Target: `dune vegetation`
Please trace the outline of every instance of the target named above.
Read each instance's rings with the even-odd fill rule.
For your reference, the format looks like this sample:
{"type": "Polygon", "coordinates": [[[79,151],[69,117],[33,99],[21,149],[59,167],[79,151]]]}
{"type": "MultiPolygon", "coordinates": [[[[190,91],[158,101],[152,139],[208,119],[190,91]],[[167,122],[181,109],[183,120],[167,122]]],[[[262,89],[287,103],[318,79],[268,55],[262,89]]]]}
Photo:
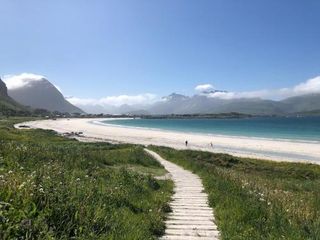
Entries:
{"type": "Polygon", "coordinates": [[[163,157],[196,173],[202,178],[205,189],[209,196],[210,206],[214,208],[215,216],[221,235],[222,239],[241,239],[245,240],[252,239],[291,239],[295,240],[308,239],[320,239],[320,166],[311,164],[275,162],[235,157],[230,155],[186,150],[175,150],[163,147],[150,147],[163,157]]]}
{"type": "Polygon", "coordinates": [[[158,180],[153,176],[162,174],[166,171],[152,158],[145,154],[142,147],[133,145],[113,145],[106,143],[82,143],[74,140],[62,138],[51,131],[25,129],[27,130],[17,130],[13,128],[13,124],[26,119],[15,118],[0,119],[0,239],[155,239],[165,231],[164,219],[166,211],[170,210],[168,202],[172,193],[173,183],[167,180],[158,180]]]}

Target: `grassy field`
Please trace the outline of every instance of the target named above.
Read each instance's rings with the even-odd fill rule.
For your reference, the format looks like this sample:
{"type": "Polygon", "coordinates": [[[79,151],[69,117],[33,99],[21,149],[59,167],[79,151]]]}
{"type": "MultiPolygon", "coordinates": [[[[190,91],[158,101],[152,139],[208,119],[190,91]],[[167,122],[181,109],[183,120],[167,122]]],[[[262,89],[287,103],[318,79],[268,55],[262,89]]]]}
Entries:
{"type": "Polygon", "coordinates": [[[206,152],[190,151],[186,150],[180,151],[162,147],[150,147],[165,158],[198,174],[202,179],[209,196],[210,205],[214,207],[216,219],[223,239],[294,239],[298,240],[305,239],[320,239],[320,166],[310,164],[286,163],[240,158],[224,154],[215,154],[206,152]]]}
{"type": "MultiPolygon", "coordinates": [[[[165,170],[155,161],[146,154],[140,146],[130,145],[114,145],[103,143],[82,143],[57,136],[53,131],[35,130],[17,130],[12,127],[13,123],[25,120],[20,118],[0,119],[0,239],[155,239],[164,232],[164,220],[173,186],[171,181],[156,180],[153,176],[165,174],[165,170]]],[[[210,206],[214,207],[217,223],[223,239],[320,239],[320,166],[308,164],[282,163],[234,157],[229,155],[194,151],[179,151],[162,147],[150,147],[164,157],[196,173],[202,178],[205,188],[209,195],[210,206]]]]}
{"type": "Polygon", "coordinates": [[[0,119],[0,239],[154,239],[164,231],[163,219],[168,208],[168,202],[172,193],[172,182],[168,181],[157,180],[152,176],[163,174],[164,170],[157,162],[144,153],[142,147],[131,145],[114,145],[103,143],[82,143],[57,136],[54,132],[41,130],[19,130],[13,129],[12,124],[23,119],[0,119]]]}

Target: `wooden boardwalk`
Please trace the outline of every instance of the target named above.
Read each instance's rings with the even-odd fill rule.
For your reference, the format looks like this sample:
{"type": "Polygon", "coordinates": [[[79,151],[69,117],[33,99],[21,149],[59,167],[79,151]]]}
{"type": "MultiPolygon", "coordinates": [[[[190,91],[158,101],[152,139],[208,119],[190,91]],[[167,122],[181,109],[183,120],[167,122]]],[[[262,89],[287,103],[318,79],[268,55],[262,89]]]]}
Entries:
{"type": "Polygon", "coordinates": [[[159,239],[164,240],[186,240],[190,239],[209,240],[219,239],[219,233],[214,222],[213,210],[208,206],[208,197],[204,190],[201,180],[198,176],[184,169],[183,168],[164,159],[156,153],[150,150],[146,149],[144,150],[162,164],[169,173],[175,185],[173,198],[170,204],[172,211],[168,216],[166,223],[166,228],[165,235],[159,239]]]}

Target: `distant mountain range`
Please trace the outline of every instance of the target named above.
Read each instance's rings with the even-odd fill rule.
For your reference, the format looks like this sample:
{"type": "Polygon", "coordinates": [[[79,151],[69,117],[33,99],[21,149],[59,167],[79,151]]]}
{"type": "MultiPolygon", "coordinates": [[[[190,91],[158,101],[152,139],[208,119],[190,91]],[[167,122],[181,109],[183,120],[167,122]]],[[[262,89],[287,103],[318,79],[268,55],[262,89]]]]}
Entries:
{"type": "Polygon", "coordinates": [[[32,108],[37,109],[45,109],[51,111],[57,111],[63,113],[85,113],[81,109],[73,105],[65,99],[61,92],[51,83],[47,79],[43,78],[41,80],[31,81],[24,85],[20,87],[13,88],[8,90],[8,95],[12,98],[19,103],[32,108]]]}
{"type": "Polygon", "coordinates": [[[236,112],[245,114],[262,115],[281,115],[290,114],[298,112],[320,110],[320,94],[311,94],[288,98],[281,101],[267,100],[259,98],[248,98],[226,99],[215,97],[210,97],[210,95],[202,94],[190,97],[174,93],[164,99],[166,101],[161,101],[154,104],[146,109],[150,114],[187,114],[198,113],[202,114],[213,113],[221,113],[236,112]]]}
{"type": "Polygon", "coordinates": [[[219,97],[213,97],[217,94],[228,93],[225,91],[215,90],[201,93],[191,96],[187,96],[175,93],[169,95],[154,103],[146,105],[123,105],[119,106],[83,105],[75,106],[66,100],[60,91],[51,83],[47,79],[43,78],[35,81],[31,81],[22,86],[13,88],[8,90],[4,82],[0,80],[0,108],[5,109],[25,110],[27,105],[34,109],[45,109],[51,111],[57,111],[63,113],[84,113],[85,110],[88,113],[95,113],[145,115],[187,114],[202,114],[237,113],[253,115],[287,115],[299,113],[300,114],[316,114],[320,113],[320,93],[316,93],[292,97],[279,101],[269,100],[258,98],[236,98],[226,99],[219,97]]]}
{"type": "MultiPolygon", "coordinates": [[[[215,97],[211,97],[212,92],[205,92],[192,96],[187,96],[175,93],[168,96],[164,97],[159,101],[152,104],[143,106],[139,105],[123,105],[119,107],[105,108],[102,106],[96,106],[94,113],[98,113],[97,110],[101,113],[109,113],[141,115],[154,115],[177,114],[214,114],[235,112],[254,115],[285,115],[306,112],[316,112],[320,110],[320,93],[316,94],[317,93],[288,98],[280,101],[268,100],[257,98],[248,98],[226,99],[215,97]]],[[[90,113],[91,112],[91,106],[86,106],[86,111],[90,113]]],[[[222,93],[226,91],[218,91],[222,93]]]]}

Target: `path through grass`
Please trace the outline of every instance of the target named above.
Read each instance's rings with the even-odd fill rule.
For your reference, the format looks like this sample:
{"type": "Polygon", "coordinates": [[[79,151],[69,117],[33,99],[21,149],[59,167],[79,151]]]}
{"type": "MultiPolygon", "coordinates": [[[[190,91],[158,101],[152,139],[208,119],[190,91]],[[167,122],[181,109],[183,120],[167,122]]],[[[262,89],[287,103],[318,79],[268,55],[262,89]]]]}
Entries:
{"type": "Polygon", "coordinates": [[[222,239],[294,239],[298,240],[305,239],[320,239],[320,166],[311,164],[291,163],[283,163],[234,157],[229,155],[185,150],[180,151],[162,147],[150,147],[164,158],[191,170],[200,176],[209,195],[210,204],[215,210],[215,215],[222,239]]]}

